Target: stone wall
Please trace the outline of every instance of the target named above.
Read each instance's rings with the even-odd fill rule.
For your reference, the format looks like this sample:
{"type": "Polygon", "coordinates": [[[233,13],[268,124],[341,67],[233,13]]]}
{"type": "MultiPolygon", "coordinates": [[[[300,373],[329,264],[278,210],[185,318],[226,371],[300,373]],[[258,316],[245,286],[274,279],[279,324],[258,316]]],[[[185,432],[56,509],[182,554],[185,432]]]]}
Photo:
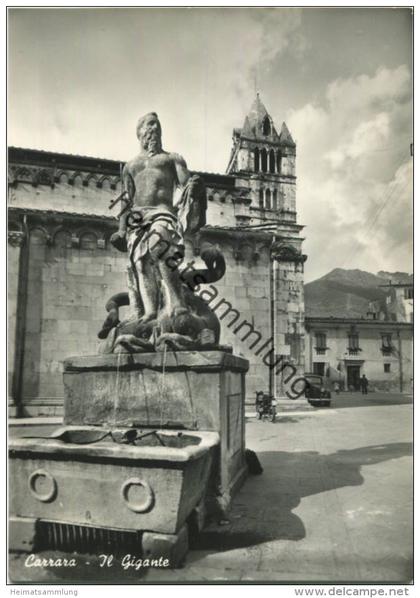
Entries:
{"type": "Polygon", "coordinates": [[[26,413],[41,413],[45,405],[48,413],[60,411],[63,399],[62,360],[71,355],[86,355],[96,353],[98,344],[97,334],[105,317],[105,303],[111,295],[125,288],[125,256],[108,245],[106,249],[98,248],[94,232],[82,235],[79,247],[72,247],[71,233],[65,230],[59,231],[51,245],[46,245],[45,234],[40,228],[33,228],[29,235],[28,299],[26,311],[26,332],[24,342],[24,352],[22,397],[26,413]]]}
{"type": "MultiPolygon", "coordinates": [[[[116,215],[120,207],[108,210],[109,202],[120,192],[119,163],[27,150],[14,150],[13,160],[9,160],[9,215],[15,235],[21,235],[23,219],[27,219],[29,237],[25,246],[28,257],[26,282],[28,299],[21,298],[20,305],[24,304],[25,329],[22,334],[20,354],[23,358],[19,397],[15,396],[11,383],[10,395],[14,401],[23,403],[24,414],[60,413],[63,399],[62,361],[69,356],[97,353],[97,335],[105,316],[105,302],[115,293],[126,290],[125,274],[126,255],[114,250],[108,239],[117,226],[116,215]]],[[[271,253],[273,243],[294,248],[298,256],[301,251],[300,227],[294,215],[290,223],[277,213],[259,209],[251,175],[229,176],[202,173],[207,188],[208,206],[206,227],[193,238],[186,240],[186,261],[193,260],[197,267],[204,267],[199,256],[201,244],[209,242],[221,248],[226,260],[226,276],[216,284],[217,298],[210,306],[226,301],[215,310],[222,323],[222,343],[232,345],[234,352],[250,360],[250,369],[247,375],[247,398],[253,400],[256,390],[268,391],[270,380],[267,354],[272,344],[258,355],[254,354],[274,334],[270,313],[272,291],[274,297],[276,345],[275,352],[288,358],[300,347],[295,360],[298,365],[303,363],[303,261],[296,262],[296,256],[277,262],[273,272],[271,253]],[[249,328],[245,326],[235,333],[241,322],[247,322],[257,332],[244,338],[249,328]],[[251,347],[259,334],[261,339],[256,346],[251,347]]],[[[11,243],[9,247],[9,364],[12,380],[19,377],[15,369],[17,290],[22,277],[19,273],[19,247],[11,243]]],[[[282,392],[281,381],[275,387],[282,392]]]]}
{"type": "MultiPolygon", "coordinates": [[[[50,210],[80,214],[92,214],[107,217],[118,214],[118,206],[112,211],[108,210],[109,202],[120,193],[120,183],[113,184],[114,190],[107,181],[99,188],[91,177],[84,186],[81,176],[77,176],[70,185],[64,173],[54,187],[47,185],[38,185],[34,187],[30,182],[21,182],[15,187],[9,187],[9,206],[15,208],[44,210],[50,210]]],[[[82,173],[87,177],[88,173],[82,173]]]]}

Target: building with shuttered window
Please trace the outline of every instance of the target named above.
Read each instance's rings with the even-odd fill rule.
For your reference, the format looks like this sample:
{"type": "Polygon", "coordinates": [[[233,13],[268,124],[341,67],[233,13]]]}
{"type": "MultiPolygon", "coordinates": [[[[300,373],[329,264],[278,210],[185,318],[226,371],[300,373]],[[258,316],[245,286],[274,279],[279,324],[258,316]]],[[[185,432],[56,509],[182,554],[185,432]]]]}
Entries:
{"type": "Polygon", "coordinates": [[[305,355],[306,371],[324,376],[332,383],[338,381],[343,390],[359,390],[361,377],[364,373],[369,381],[370,391],[408,392],[412,390],[413,370],[413,326],[410,322],[387,319],[380,320],[368,318],[307,317],[305,321],[306,332],[305,355]]]}

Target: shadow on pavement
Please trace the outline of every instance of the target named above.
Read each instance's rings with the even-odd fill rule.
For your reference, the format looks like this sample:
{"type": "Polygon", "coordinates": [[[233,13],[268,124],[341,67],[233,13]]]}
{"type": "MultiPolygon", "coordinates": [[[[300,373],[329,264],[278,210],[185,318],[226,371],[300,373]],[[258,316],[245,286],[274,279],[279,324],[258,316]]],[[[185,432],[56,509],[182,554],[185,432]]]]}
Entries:
{"type": "Polygon", "coordinates": [[[277,416],[275,424],[288,423],[300,423],[307,418],[304,416],[301,417],[283,416],[281,414],[277,416]]]}
{"type": "Polygon", "coordinates": [[[302,498],[342,487],[363,485],[364,481],[361,471],[361,466],[367,466],[413,454],[411,443],[395,443],[363,447],[349,450],[340,450],[326,456],[314,451],[298,452],[270,451],[257,454],[265,471],[259,477],[249,477],[233,504],[229,517],[230,525],[222,527],[215,524],[208,527],[201,533],[196,548],[200,550],[216,550],[221,551],[249,547],[260,543],[283,539],[299,541],[306,537],[304,522],[293,511],[299,504],[302,498]]]}
{"type": "MultiPolygon", "coordinates": [[[[283,539],[298,541],[304,539],[306,534],[304,523],[301,518],[292,512],[299,504],[302,498],[342,487],[363,485],[364,481],[360,468],[413,454],[411,443],[395,443],[343,450],[327,455],[322,455],[315,451],[290,452],[280,451],[262,452],[258,455],[264,468],[263,476],[249,477],[235,500],[229,518],[230,524],[225,526],[213,524],[205,529],[191,548],[188,558],[190,565],[201,558],[204,550],[221,552],[256,546],[262,543],[283,539]]],[[[24,567],[24,556],[17,554],[11,556],[9,574],[14,583],[73,583],[132,584],[148,578],[146,569],[124,571],[119,564],[109,569],[100,567],[97,557],[72,553],[79,563],[76,569],[33,569],[24,567]]],[[[60,552],[44,552],[37,555],[44,558],[61,556],[60,552]]]]}
{"type": "MultiPolygon", "coordinates": [[[[245,423],[257,422],[258,424],[263,425],[272,426],[276,424],[287,423],[300,423],[306,417],[298,417],[298,418],[290,416],[285,416],[281,414],[277,414],[276,419],[273,423],[270,419],[259,420],[255,418],[245,418],[245,423]]],[[[269,427],[267,429],[269,432],[269,427]]]]}
{"type": "Polygon", "coordinates": [[[385,406],[392,405],[404,405],[413,403],[413,396],[405,396],[401,394],[396,395],[381,393],[368,393],[367,395],[363,395],[360,393],[348,393],[336,395],[337,394],[332,393],[332,398],[331,407],[335,409],[339,408],[360,407],[385,406]]]}

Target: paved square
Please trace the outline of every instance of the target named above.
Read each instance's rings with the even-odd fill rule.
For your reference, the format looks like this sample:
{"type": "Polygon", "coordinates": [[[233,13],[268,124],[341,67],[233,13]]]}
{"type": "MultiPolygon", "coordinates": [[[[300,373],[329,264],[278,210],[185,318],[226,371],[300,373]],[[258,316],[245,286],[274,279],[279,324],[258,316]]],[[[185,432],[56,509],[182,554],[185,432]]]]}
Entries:
{"type": "MultiPolygon", "coordinates": [[[[331,408],[298,410],[291,404],[287,413],[280,414],[276,423],[258,421],[250,417],[246,427],[247,447],[257,452],[264,469],[263,475],[249,477],[236,499],[227,525],[210,525],[201,536],[199,545],[190,551],[184,568],[177,570],[124,571],[120,568],[102,569],[94,565],[94,557],[80,556],[77,570],[46,570],[24,567],[24,558],[12,556],[9,573],[14,581],[36,581],[54,583],[60,579],[68,581],[101,581],[105,583],[177,582],[188,581],[278,581],[294,583],[306,582],[410,582],[412,574],[412,400],[408,395],[371,394],[365,396],[345,393],[334,397],[331,408]]],[[[13,433],[28,434],[28,428],[13,427],[13,433]]]]}

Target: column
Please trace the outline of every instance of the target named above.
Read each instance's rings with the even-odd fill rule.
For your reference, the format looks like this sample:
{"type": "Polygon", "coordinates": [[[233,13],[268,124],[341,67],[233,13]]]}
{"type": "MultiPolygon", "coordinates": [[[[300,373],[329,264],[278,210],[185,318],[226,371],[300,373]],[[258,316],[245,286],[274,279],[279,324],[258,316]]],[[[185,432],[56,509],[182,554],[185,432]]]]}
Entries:
{"type": "Polygon", "coordinates": [[[17,416],[19,409],[19,388],[18,379],[20,374],[19,355],[19,345],[24,341],[20,336],[19,315],[21,312],[20,306],[22,297],[22,286],[21,282],[22,270],[22,249],[25,243],[25,233],[20,231],[9,231],[8,234],[8,394],[9,412],[12,417],[17,416]]]}

